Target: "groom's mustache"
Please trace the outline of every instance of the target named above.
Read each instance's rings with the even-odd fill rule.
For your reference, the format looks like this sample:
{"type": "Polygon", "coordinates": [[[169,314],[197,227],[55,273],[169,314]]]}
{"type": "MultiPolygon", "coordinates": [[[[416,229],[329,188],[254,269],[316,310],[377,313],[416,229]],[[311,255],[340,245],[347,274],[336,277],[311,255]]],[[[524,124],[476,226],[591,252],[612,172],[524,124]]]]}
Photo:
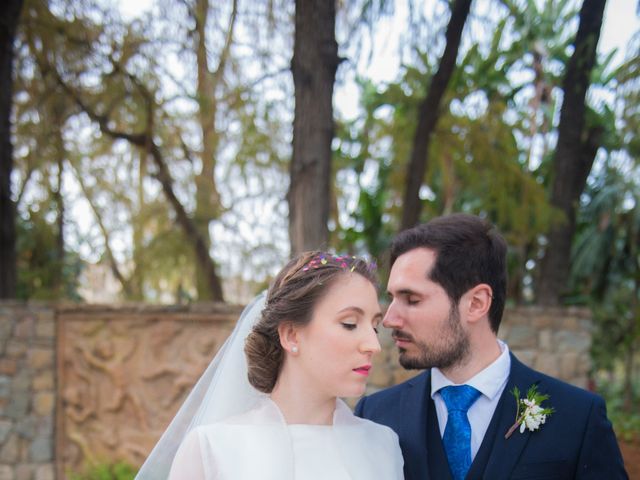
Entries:
{"type": "Polygon", "coordinates": [[[394,340],[398,340],[413,341],[413,337],[409,334],[400,330],[394,329],[392,333],[392,337],[394,340]]]}

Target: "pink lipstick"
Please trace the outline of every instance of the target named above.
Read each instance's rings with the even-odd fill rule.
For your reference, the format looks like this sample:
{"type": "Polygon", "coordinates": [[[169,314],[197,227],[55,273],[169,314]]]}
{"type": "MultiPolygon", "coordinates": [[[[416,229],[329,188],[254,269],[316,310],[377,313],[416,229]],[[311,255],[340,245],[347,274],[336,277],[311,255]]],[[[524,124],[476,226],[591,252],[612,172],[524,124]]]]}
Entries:
{"type": "Polygon", "coordinates": [[[361,375],[367,376],[369,374],[371,367],[371,365],[363,365],[363,366],[353,369],[353,371],[361,375]]]}

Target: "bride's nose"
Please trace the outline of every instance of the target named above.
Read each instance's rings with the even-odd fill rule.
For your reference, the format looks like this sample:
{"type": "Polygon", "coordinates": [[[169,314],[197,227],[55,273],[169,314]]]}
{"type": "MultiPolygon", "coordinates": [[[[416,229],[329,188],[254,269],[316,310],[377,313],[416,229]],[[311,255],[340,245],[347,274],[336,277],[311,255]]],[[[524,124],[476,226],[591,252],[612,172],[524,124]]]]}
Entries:
{"type": "Polygon", "coordinates": [[[378,337],[373,327],[370,332],[367,333],[361,341],[359,350],[363,353],[368,353],[375,354],[381,352],[381,346],[379,342],[378,337]]]}

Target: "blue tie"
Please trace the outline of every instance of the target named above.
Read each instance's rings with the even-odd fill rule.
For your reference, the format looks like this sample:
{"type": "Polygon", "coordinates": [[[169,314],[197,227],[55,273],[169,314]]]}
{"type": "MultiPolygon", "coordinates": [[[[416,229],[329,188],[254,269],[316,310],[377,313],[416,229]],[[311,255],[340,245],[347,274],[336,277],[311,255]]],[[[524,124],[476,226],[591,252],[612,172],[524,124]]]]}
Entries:
{"type": "Polygon", "coordinates": [[[480,395],[479,391],[469,385],[447,386],[439,391],[447,407],[448,417],[443,438],[443,444],[454,480],[464,480],[472,462],[471,457],[471,428],[467,415],[467,411],[480,395]]]}

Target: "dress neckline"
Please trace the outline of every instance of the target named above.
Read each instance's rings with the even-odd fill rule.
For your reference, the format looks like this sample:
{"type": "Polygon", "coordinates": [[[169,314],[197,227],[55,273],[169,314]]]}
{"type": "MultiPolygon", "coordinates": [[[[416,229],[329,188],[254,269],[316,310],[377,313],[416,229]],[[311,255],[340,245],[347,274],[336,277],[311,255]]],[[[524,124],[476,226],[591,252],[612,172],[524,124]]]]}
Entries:
{"type": "Polygon", "coordinates": [[[292,424],[287,424],[287,427],[296,429],[303,428],[307,428],[311,427],[312,428],[325,429],[329,429],[333,428],[333,425],[319,424],[310,424],[298,423],[294,423],[292,424]]]}

